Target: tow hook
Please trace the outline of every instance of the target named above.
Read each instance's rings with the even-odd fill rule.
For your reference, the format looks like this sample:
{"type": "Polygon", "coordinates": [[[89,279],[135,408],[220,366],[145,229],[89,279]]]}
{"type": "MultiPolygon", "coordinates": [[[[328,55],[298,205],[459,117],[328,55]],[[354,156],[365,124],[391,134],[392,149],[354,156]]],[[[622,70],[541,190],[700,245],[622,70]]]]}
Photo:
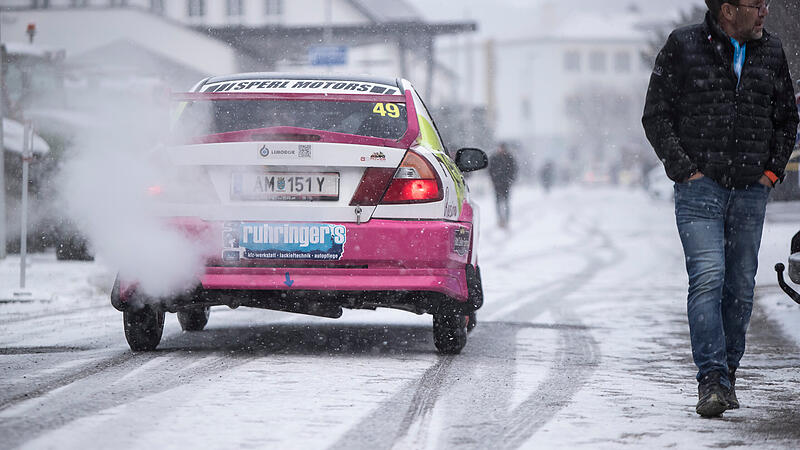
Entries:
{"type": "Polygon", "coordinates": [[[361,221],[361,217],[362,209],[360,206],[356,205],[355,209],[356,219],[356,224],[359,225],[360,225],[361,221]]]}
{"type": "Polygon", "coordinates": [[[779,285],[784,292],[794,301],[800,305],[800,294],[793,289],[785,282],[783,274],[785,267],[783,263],[777,263],[775,266],[775,271],[777,272],[777,276],[779,285]]]}

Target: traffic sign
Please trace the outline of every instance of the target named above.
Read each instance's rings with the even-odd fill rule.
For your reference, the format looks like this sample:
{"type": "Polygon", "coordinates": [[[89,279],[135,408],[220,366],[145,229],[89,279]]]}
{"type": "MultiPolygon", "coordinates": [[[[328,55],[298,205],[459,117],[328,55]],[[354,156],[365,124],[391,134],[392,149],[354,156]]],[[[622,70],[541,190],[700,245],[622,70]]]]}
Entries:
{"type": "Polygon", "coordinates": [[[348,47],[346,46],[320,45],[322,46],[313,46],[309,48],[309,61],[311,65],[316,66],[346,65],[347,61],[348,47]]]}

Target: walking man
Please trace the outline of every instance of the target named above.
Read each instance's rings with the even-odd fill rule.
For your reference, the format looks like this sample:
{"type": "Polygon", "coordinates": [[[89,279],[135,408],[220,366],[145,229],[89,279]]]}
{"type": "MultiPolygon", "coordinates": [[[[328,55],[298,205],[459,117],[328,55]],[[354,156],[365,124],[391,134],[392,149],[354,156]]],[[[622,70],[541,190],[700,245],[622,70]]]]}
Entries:
{"type": "Polygon", "coordinates": [[[737,368],[745,349],[745,336],[751,315],[759,249],[767,199],[771,188],[781,179],[795,140],[798,118],[792,83],[781,41],[763,29],[771,0],[705,0],[708,9],[704,22],[673,31],[657,57],[647,93],[643,122],[647,137],[665,167],[668,177],[674,181],[676,221],[684,251],[689,283],[687,307],[693,358],[697,367],[698,393],[697,413],[706,417],[718,416],[726,410],[740,407],[734,389],[737,368]]]}
{"type": "Polygon", "coordinates": [[[490,157],[489,166],[489,170],[496,197],[496,203],[498,218],[498,222],[501,228],[505,228],[509,221],[509,199],[511,186],[515,180],[517,172],[517,168],[515,160],[513,156],[508,149],[506,143],[501,143],[495,153],[490,157]]]}

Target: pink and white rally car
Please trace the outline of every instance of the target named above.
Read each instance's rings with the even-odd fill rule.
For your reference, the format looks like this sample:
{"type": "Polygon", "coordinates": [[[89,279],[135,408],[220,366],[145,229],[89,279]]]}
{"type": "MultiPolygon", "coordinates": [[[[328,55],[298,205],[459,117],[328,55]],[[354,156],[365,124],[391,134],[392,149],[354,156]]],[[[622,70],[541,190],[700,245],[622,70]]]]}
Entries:
{"type": "Polygon", "coordinates": [[[143,299],[135,280],[117,280],[110,298],[113,306],[124,313],[124,331],[130,347],[135,351],[155,349],[162,336],[165,312],[176,312],[183,330],[201,331],[208,321],[210,305],[246,306],[338,318],[343,308],[370,309],[385,307],[432,314],[435,347],[442,353],[459,353],[466,343],[467,333],[475,324],[475,311],[484,303],[477,252],[478,210],[472,202],[462,173],[487,167],[485,152],[471,148],[460,149],[451,160],[429,112],[408,80],[279,75],[267,73],[250,73],[204,79],[188,93],[172,95],[179,104],[174,132],[180,141],[164,149],[168,162],[201,180],[200,186],[187,194],[166,186],[157,189],[172,225],[204,239],[209,250],[206,266],[194,289],[167,298],[143,299]]]}

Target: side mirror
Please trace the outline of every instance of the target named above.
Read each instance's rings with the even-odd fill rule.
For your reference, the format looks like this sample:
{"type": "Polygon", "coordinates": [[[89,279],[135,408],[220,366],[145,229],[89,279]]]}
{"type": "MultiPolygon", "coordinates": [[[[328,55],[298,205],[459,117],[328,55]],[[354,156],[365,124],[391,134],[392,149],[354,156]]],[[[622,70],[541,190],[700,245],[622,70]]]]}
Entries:
{"type": "Polygon", "coordinates": [[[488,158],[485,152],[476,148],[462,148],[457,151],[455,160],[456,166],[463,172],[468,172],[482,169],[488,166],[488,158]]]}

